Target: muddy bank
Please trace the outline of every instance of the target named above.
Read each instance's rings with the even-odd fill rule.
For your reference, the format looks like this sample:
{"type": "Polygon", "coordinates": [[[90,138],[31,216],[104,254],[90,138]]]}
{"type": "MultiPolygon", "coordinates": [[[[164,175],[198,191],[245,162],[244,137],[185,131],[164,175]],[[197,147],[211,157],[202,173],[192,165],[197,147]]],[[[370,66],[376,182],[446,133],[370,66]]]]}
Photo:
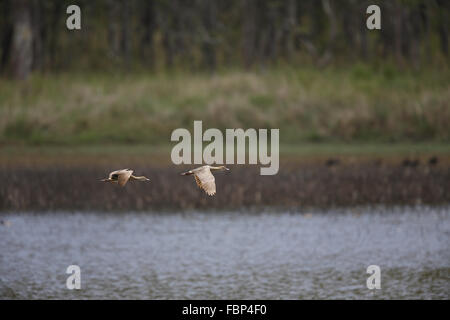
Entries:
{"type": "Polygon", "coordinates": [[[0,211],[59,210],[131,210],[184,209],[234,209],[243,207],[272,206],[291,208],[312,206],[319,207],[366,205],[384,204],[388,205],[441,204],[450,204],[450,167],[446,164],[385,163],[378,161],[358,163],[342,163],[338,161],[321,161],[316,163],[297,164],[293,163],[282,165],[277,176],[260,176],[258,167],[230,166],[231,172],[216,174],[217,195],[211,198],[197,188],[193,178],[178,175],[184,168],[180,167],[140,166],[134,167],[137,175],[143,174],[151,178],[151,183],[140,182],[130,183],[123,188],[113,184],[99,182],[112,168],[101,165],[89,168],[73,166],[0,166],[0,211]]]}

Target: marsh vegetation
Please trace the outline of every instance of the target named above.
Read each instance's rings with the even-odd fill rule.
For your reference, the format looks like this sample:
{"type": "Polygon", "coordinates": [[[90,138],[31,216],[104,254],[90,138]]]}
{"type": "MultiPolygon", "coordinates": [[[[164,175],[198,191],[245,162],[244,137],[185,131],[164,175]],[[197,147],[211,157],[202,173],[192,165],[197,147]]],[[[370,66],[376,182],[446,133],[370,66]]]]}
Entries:
{"type": "Polygon", "coordinates": [[[117,74],[93,74],[35,75],[27,83],[19,84],[0,78],[0,144],[64,144],[147,143],[163,145],[170,143],[170,133],[177,128],[191,128],[194,120],[202,120],[205,128],[280,128],[280,143],[296,144],[303,142],[450,142],[450,105],[450,74],[448,70],[430,70],[419,72],[396,70],[385,66],[378,68],[365,65],[357,65],[350,68],[329,68],[325,70],[307,68],[280,68],[259,72],[226,71],[212,75],[203,73],[117,74]]]}

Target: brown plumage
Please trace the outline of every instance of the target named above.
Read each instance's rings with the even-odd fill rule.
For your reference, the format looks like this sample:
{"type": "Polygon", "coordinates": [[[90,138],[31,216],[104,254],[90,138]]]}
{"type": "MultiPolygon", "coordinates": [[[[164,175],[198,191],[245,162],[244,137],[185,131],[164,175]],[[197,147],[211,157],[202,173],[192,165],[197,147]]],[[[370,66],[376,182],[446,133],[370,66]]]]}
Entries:
{"type": "Polygon", "coordinates": [[[133,170],[127,169],[120,169],[122,170],[117,170],[110,173],[108,178],[100,180],[106,182],[112,182],[117,183],[122,187],[130,180],[147,181],[151,180],[149,179],[144,176],[134,176],[133,174],[133,170]]]}
{"type": "Polygon", "coordinates": [[[216,188],[215,179],[210,170],[230,170],[224,166],[215,167],[207,165],[204,166],[190,170],[181,174],[182,175],[194,175],[195,180],[199,188],[203,189],[208,195],[212,196],[216,194],[216,188]]]}

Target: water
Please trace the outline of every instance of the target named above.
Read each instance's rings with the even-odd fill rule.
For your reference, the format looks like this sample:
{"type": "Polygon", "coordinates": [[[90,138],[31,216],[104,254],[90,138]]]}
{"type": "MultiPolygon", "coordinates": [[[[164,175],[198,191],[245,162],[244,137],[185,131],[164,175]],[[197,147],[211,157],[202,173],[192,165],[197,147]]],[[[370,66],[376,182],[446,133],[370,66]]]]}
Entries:
{"type": "Polygon", "coordinates": [[[1,218],[10,221],[10,226],[0,225],[0,298],[8,299],[220,299],[450,299],[450,208],[415,207],[387,209],[355,209],[306,213],[274,213],[254,214],[238,212],[222,213],[156,214],[131,213],[125,214],[75,213],[7,214],[1,218]],[[81,267],[81,290],[67,290],[66,285],[66,268],[73,263],[81,267]],[[380,265],[381,271],[381,290],[369,290],[366,285],[368,265],[380,265]]]}

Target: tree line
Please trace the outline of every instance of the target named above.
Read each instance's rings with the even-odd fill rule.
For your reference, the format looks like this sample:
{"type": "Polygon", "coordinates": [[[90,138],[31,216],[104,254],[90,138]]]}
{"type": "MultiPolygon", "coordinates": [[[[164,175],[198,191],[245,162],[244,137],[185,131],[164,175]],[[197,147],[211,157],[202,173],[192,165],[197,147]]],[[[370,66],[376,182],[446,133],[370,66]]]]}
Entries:
{"type": "Polygon", "coordinates": [[[25,79],[32,71],[55,72],[83,68],[93,70],[120,68],[127,70],[135,68],[160,69],[184,68],[195,70],[215,70],[221,67],[234,66],[248,68],[279,63],[295,64],[310,63],[320,67],[335,63],[349,63],[357,61],[373,61],[390,59],[401,66],[418,68],[427,63],[438,61],[448,62],[449,50],[448,38],[450,15],[450,0],[381,0],[377,1],[359,0],[95,0],[0,0],[0,71],[2,75],[25,79]],[[81,30],[67,30],[66,25],[66,7],[76,3],[81,9],[81,30]],[[366,9],[372,3],[381,7],[381,30],[368,30],[366,26],[366,9]]]}

